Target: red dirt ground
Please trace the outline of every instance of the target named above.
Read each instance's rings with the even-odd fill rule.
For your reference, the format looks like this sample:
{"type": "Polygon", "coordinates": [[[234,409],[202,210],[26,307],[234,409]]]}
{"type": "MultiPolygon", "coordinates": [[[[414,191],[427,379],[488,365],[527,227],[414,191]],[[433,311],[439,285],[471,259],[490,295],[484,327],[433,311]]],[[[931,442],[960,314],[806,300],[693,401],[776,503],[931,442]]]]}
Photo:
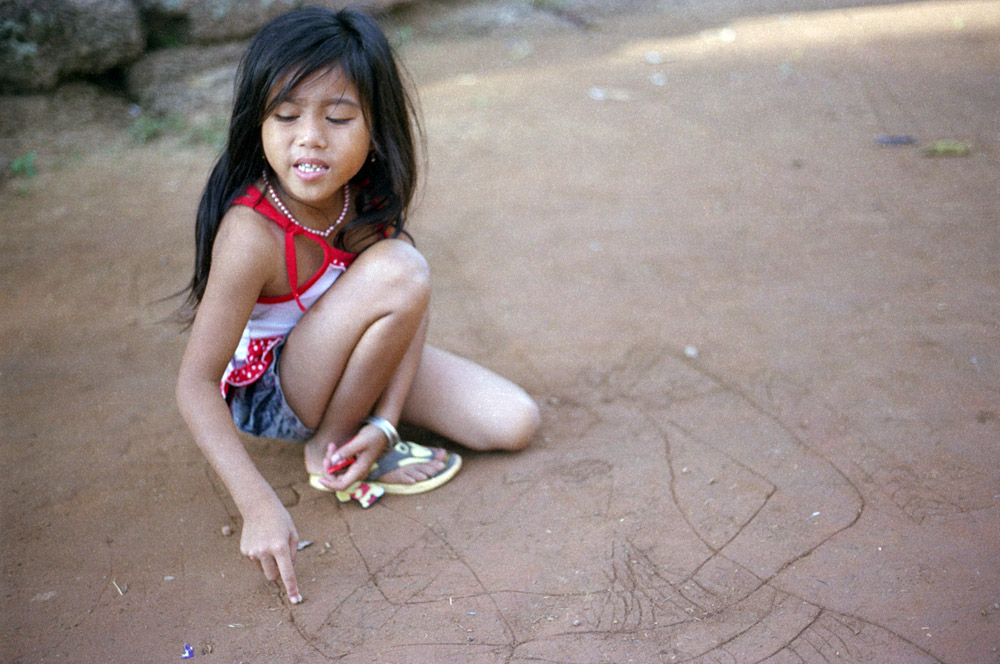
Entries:
{"type": "Polygon", "coordinates": [[[547,28],[475,38],[413,39],[402,51],[418,83],[429,139],[426,187],[412,228],[433,269],[436,288],[431,341],[495,368],[526,386],[544,408],[544,426],[533,446],[521,454],[469,454],[458,478],[430,495],[384,499],[368,511],[309,490],[296,446],[247,439],[247,445],[309,541],[295,563],[306,601],[296,608],[238,554],[239,514],[187,434],[173,401],[173,382],[185,337],[163,320],[173,305],[159,301],[189,277],[193,210],[212,152],[169,139],[140,146],[101,132],[99,119],[56,104],[23,121],[70,158],[39,153],[39,176],[3,183],[2,287],[2,616],[0,659],[6,662],[168,662],[193,645],[196,662],[575,662],[934,662],[961,664],[1000,661],[1000,163],[1000,3],[996,2],[929,2],[809,11],[738,11],[723,3],[610,16],[593,29],[547,28]],[[970,143],[966,157],[929,158],[921,150],[939,138],[970,143]],[[912,134],[917,145],[881,147],[880,134],[912,134]]]}

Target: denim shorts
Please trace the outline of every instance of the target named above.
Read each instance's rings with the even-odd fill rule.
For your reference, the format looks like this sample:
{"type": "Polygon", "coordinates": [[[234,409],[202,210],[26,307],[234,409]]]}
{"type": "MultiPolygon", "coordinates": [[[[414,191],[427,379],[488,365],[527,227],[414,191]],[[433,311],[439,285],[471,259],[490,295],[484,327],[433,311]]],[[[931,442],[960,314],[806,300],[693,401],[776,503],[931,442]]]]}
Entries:
{"type": "Polygon", "coordinates": [[[274,360],[262,376],[254,382],[245,386],[230,386],[227,398],[234,422],[240,430],[256,436],[279,439],[294,442],[305,442],[314,435],[315,430],[304,425],[288,404],[283,393],[278,374],[278,365],[284,342],[273,347],[274,360]]]}

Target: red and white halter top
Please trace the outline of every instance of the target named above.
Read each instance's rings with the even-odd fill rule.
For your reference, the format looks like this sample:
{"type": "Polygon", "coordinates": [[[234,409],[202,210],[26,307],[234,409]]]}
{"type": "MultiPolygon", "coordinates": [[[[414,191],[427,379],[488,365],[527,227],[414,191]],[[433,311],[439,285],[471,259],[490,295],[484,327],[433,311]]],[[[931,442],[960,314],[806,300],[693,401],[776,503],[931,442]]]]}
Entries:
{"type": "Polygon", "coordinates": [[[282,296],[259,298],[253,309],[238,346],[222,378],[221,387],[224,396],[229,386],[246,386],[260,378],[274,360],[273,348],[282,341],[310,307],[319,299],[348,268],[357,255],[330,246],[324,239],[296,225],[275,208],[263,192],[251,184],[242,196],[233,201],[233,205],[244,205],[265,216],[282,228],[285,234],[286,267],[292,292],[282,296]],[[318,242],[324,252],[323,266],[299,287],[294,239],[296,235],[303,235],[318,242]]]}

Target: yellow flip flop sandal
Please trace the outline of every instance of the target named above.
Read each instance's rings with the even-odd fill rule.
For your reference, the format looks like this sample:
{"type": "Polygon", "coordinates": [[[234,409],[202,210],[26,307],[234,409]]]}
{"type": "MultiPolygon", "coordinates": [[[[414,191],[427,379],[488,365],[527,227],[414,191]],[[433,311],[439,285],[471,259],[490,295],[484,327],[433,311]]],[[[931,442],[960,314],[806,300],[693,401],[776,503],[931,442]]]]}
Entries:
{"type": "MultiPolygon", "coordinates": [[[[363,422],[377,426],[388,439],[388,449],[374,463],[365,479],[355,483],[343,491],[335,491],[336,498],[344,503],[354,498],[366,509],[385,493],[401,495],[412,495],[427,492],[445,484],[457,474],[463,464],[459,454],[449,453],[445,468],[432,477],[410,484],[379,482],[379,478],[399,468],[431,461],[434,456],[434,450],[415,443],[401,440],[394,426],[382,417],[369,417],[363,422]]],[[[332,491],[320,482],[321,474],[310,474],[309,480],[310,486],[321,491],[332,491]]]]}

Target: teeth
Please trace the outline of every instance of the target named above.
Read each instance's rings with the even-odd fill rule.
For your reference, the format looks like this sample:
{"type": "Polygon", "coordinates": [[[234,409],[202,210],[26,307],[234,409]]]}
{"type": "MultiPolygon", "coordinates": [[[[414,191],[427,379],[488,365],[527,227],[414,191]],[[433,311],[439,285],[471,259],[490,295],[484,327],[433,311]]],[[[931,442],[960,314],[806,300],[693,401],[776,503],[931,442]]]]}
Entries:
{"type": "Polygon", "coordinates": [[[297,169],[302,171],[311,173],[326,170],[326,168],[322,166],[311,164],[302,164],[298,166],[297,165],[297,169]]]}

